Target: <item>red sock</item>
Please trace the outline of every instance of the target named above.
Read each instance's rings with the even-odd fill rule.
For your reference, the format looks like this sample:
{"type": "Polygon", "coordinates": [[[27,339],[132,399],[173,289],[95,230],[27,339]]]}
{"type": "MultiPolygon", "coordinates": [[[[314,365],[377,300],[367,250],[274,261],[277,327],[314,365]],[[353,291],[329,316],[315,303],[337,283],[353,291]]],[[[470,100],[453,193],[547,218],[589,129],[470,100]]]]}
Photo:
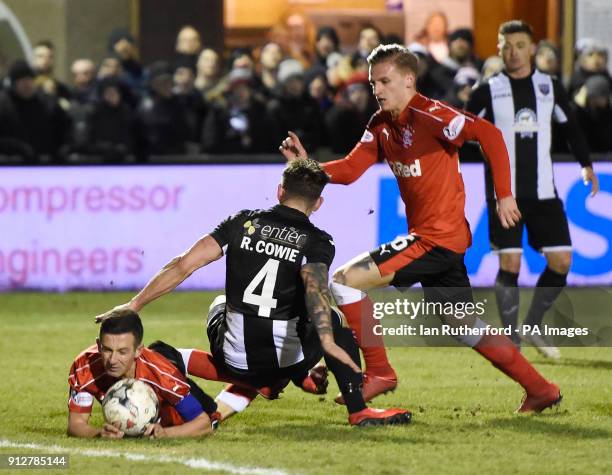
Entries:
{"type": "Polygon", "coordinates": [[[212,355],[205,351],[195,349],[192,350],[188,364],[187,372],[191,375],[204,379],[214,381],[221,381],[230,383],[231,391],[232,392],[252,400],[257,396],[258,390],[265,394],[269,387],[256,388],[252,388],[246,384],[232,377],[225,371],[219,368],[212,355]]]}
{"type": "Polygon", "coordinates": [[[225,389],[225,391],[235,395],[243,397],[249,400],[249,402],[253,400],[258,396],[258,392],[254,389],[249,388],[245,386],[240,386],[233,384],[229,384],[225,389]]]}
{"type": "Polygon", "coordinates": [[[212,355],[205,351],[195,349],[192,350],[188,364],[187,372],[191,375],[199,377],[203,379],[215,381],[233,382],[235,381],[221,369],[219,369],[212,355]]]}
{"type": "Polygon", "coordinates": [[[525,388],[528,394],[532,395],[540,393],[549,384],[525,358],[510,340],[506,336],[500,335],[485,335],[474,348],[479,353],[493,364],[497,368],[525,388]]]}
{"type": "Polygon", "coordinates": [[[382,377],[395,379],[396,375],[387,358],[383,337],[375,334],[373,329],[376,322],[373,316],[373,305],[371,299],[367,296],[359,301],[348,304],[339,305],[339,307],[346,317],[349,325],[356,337],[357,342],[363,353],[367,373],[382,377]]]}

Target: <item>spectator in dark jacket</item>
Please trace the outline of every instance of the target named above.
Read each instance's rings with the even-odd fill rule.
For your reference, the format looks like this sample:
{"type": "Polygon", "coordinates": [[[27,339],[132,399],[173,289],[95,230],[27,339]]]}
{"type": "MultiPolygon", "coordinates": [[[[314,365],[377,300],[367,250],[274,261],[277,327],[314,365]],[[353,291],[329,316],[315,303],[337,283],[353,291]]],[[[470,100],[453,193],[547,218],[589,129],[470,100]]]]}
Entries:
{"type": "Polygon", "coordinates": [[[186,143],[189,138],[189,128],[185,119],[185,112],[180,101],[173,92],[173,75],[172,69],[168,63],[160,61],[152,64],[148,72],[148,95],[142,100],[137,113],[137,119],[140,132],[140,149],[142,156],[176,154],[182,154],[186,152],[186,143]]]}
{"type": "Polygon", "coordinates": [[[581,94],[578,94],[574,102],[574,106],[577,120],[587,139],[591,151],[596,152],[608,152],[612,151],[612,110],[610,98],[611,90],[608,78],[602,75],[595,75],[587,79],[584,86],[584,102],[579,104],[581,94]]]}
{"type": "Polygon", "coordinates": [[[192,26],[187,25],[182,27],[177,36],[175,51],[176,51],[176,57],[175,62],[179,62],[182,64],[187,64],[195,70],[199,55],[202,49],[201,37],[199,32],[192,26]]]}
{"type": "Polygon", "coordinates": [[[473,67],[479,71],[482,67],[482,61],[474,55],[473,48],[474,41],[472,31],[466,28],[459,28],[448,35],[448,56],[440,63],[431,70],[431,74],[435,82],[439,84],[445,92],[451,91],[453,87],[453,82],[456,75],[460,68],[467,67],[473,67]]]}
{"type": "Polygon", "coordinates": [[[546,40],[541,40],[537,46],[534,60],[537,69],[547,74],[554,76],[558,76],[560,71],[560,55],[559,51],[554,44],[546,40]]]}
{"type": "Polygon", "coordinates": [[[119,82],[120,87],[123,100],[129,104],[134,109],[138,106],[140,99],[140,95],[130,86],[129,79],[124,72],[121,61],[115,56],[106,56],[101,62],[98,69],[97,80],[99,81],[105,78],[110,77],[116,78],[119,82]]]}
{"type": "Polygon", "coordinates": [[[228,89],[222,102],[217,102],[211,106],[205,120],[202,147],[203,151],[209,153],[271,153],[277,150],[278,143],[266,110],[265,104],[257,98],[253,85],[253,77],[250,70],[243,68],[236,68],[230,72],[228,79],[228,89]]]}
{"type": "Polygon", "coordinates": [[[453,81],[453,85],[451,89],[444,98],[444,101],[457,108],[461,109],[465,108],[474,86],[481,78],[479,71],[472,67],[462,67],[457,72],[453,81]]]}
{"type": "Polygon", "coordinates": [[[144,74],[142,66],[138,58],[138,52],[134,38],[128,30],[124,28],[115,28],[109,36],[108,45],[108,49],[110,53],[118,58],[121,64],[122,72],[122,80],[127,83],[136,97],[140,97],[143,92],[144,74]]]}
{"type": "Polygon", "coordinates": [[[333,153],[340,154],[346,154],[353,148],[363,134],[370,117],[376,111],[377,107],[371,92],[366,73],[356,73],[347,80],[344,90],[339,92],[337,102],[326,114],[325,121],[327,128],[329,144],[333,153]]]}
{"type": "Polygon", "coordinates": [[[417,42],[414,42],[407,46],[409,50],[418,57],[417,90],[428,97],[439,99],[443,98],[447,92],[442,85],[437,82],[432,75],[432,72],[438,65],[425,46],[417,42]]]}
{"type": "Polygon", "coordinates": [[[95,98],[95,88],[96,68],[94,62],[89,59],[84,58],[75,60],[71,66],[71,71],[73,79],[73,86],[71,90],[71,97],[72,101],[81,104],[92,102],[95,98]]]}
{"type": "Polygon", "coordinates": [[[67,86],[57,79],[54,74],[54,66],[55,52],[53,42],[46,40],[37,42],[33,50],[33,60],[32,65],[36,74],[35,79],[35,84],[45,93],[63,100],[64,108],[68,106],[67,102],[70,98],[70,92],[67,86]]]}
{"type": "Polygon", "coordinates": [[[188,139],[195,147],[199,148],[203,124],[207,111],[207,105],[201,93],[195,87],[196,70],[195,66],[189,58],[185,57],[180,57],[175,64],[174,74],[173,78],[174,84],[173,91],[180,102],[185,113],[185,119],[189,129],[189,135],[188,139]]]}
{"type": "Polygon", "coordinates": [[[322,67],[317,65],[310,68],[305,72],[304,77],[306,82],[306,86],[309,94],[317,103],[321,111],[324,113],[334,105],[333,99],[327,78],[326,70],[322,67]]]}
{"type": "Polygon", "coordinates": [[[280,143],[284,138],[288,130],[294,131],[300,138],[307,150],[314,150],[320,146],[323,136],[322,116],[318,104],[308,93],[301,64],[297,60],[289,59],[280,63],[278,76],[280,88],[278,97],[269,104],[270,115],[276,126],[276,143],[280,143]]]}
{"type": "Polygon", "coordinates": [[[35,72],[25,60],[17,60],[12,65],[9,71],[10,87],[0,93],[0,153],[21,155],[28,160],[34,160],[41,155],[47,155],[56,156],[67,139],[69,128],[69,118],[58,104],[57,100],[37,90],[34,82],[35,72]]]}
{"type": "Polygon", "coordinates": [[[90,153],[101,154],[109,161],[121,161],[128,155],[132,154],[134,150],[135,124],[134,113],[129,105],[123,101],[120,84],[116,78],[108,77],[98,83],[98,95],[99,99],[94,107],[88,122],[90,153]]]}
{"type": "Polygon", "coordinates": [[[605,76],[612,86],[612,79],[609,74],[607,69],[608,57],[608,51],[605,45],[599,41],[591,38],[583,38],[576,43],[576,51],[577,57],[575,70],[572,76],[568,87],[570,96],[573,97],[584,84],[589,77],[596,75],[601,75],[605,76]]]}
{"type": "Polygon", "coordinates": [[[277,43],[269,42],[262,47],[258,67],[260,80],[262,85],[262,91],[265,98],[269,98],[273,96],[278,85],[277,75],[280,62],[283,60],[283,53],[281,48],[277,43]]]}
{"type": "Polygon", "coordinates": [[[330,54],[339,50],[339,39],[336,30],[330,26],[322,26],[317,30],[315,42],[315,61],[313,66],[319,66],[327,69],[327,59],[330,54]]]}
{"type": "Polygon", "coordinates": [[[355,71],[367,71],[368,69],[367,57],[375,47],[381,44],[383,37],[381,32],[374,25],[366,25],[360,29],[357,48],[351,58],[351,65],[355,71]]]}

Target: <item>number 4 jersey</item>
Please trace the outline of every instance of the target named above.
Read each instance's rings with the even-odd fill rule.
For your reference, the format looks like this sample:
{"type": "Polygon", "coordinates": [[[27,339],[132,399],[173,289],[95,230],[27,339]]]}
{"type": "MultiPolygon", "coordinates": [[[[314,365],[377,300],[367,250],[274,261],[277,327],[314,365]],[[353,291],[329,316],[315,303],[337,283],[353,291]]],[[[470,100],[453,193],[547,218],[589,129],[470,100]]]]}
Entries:
{"type": "Polygon", "coordinates": [[[227,302],[223,351],[226,363],[236,368],[247,370],[258,370],[268,368],[283,368],[298,363],[304,359],[303,344],[311,335],[307,335],[307,314],[304,297],[304,288],[300,273],[301,267],[307,263],[323,263],[330,267],[335,251],[331,236],[314,226],[303,212],[282,205],[278,205],[268,210],[244,210],[222,222],[211,234],[226,253],[226,292],[227,302]]]}

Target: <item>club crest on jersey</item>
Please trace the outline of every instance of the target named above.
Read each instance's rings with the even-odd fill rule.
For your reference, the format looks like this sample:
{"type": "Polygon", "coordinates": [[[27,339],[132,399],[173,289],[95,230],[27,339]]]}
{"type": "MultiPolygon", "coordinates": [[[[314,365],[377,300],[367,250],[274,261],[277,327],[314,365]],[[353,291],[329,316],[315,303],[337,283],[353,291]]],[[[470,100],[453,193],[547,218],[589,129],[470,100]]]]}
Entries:
{"type": "Polygon", "coordinates": [[[526,108],[522,108],[516,113],[515,118],[514,129],[515,133],[519,133],[521,138],[533,138],[534,134],[538,132],[538,128],[537,117],[536,113],[532,109],[526,108]]]}
{"type": "Polygon", "coordinates": [[[550,91],[550,85],[548,84],[538,84],[538,88],[540,92],[544,95],[548,95],[550,91]]]}
{"type": "Polygon", "coordinates": [[[413,137],[414,131],[411,126],[408,125],[404,130],[402,138],[402,143],[404,148],[409,148],[413,143],[413,137]]]}

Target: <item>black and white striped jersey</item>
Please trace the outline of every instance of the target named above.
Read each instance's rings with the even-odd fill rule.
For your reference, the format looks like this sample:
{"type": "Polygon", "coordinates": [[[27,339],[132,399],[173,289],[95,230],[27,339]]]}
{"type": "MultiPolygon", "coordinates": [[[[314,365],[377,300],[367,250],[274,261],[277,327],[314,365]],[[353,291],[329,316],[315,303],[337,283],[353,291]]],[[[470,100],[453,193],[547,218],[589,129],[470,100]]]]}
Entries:
{"type": "MultiPolygon", "coordinates": [[[[553,169],[550,151],[552,140],[552,121],[560,123],[559,131],[563,133],[578,161],[584,166],[591,166],[587,144],[570,108],[567,95],[559,81],[535,69],[529,77],[514,80],[504,72],[498,73],[474,90],[466,109],[471,112],[492,122],[501,130],[510,158],[512,192],[516,198],[545,200],[557,197],[553,174],[553,169]]],[[[490,170],[487,166],[486,175],[487,199],[494,199],[493,183],[490,170]]]]}
{"type": "Polygon", "coordinates": [[[223,222],[210,234],[226,252],[226,294],[227,302],[223,350],[226,362],[236,368],[247,370],[282,368],[298,363],[304,359],[303,345],[306,331],[307,313],[305,304],[304,287],[300,272],[302,266],[307,263],[323,263],[330,267],[335,253],[332,237],[312,224],[306,215],[295,209],[281,205],[265,210],[243,210],[223,222]]]}

